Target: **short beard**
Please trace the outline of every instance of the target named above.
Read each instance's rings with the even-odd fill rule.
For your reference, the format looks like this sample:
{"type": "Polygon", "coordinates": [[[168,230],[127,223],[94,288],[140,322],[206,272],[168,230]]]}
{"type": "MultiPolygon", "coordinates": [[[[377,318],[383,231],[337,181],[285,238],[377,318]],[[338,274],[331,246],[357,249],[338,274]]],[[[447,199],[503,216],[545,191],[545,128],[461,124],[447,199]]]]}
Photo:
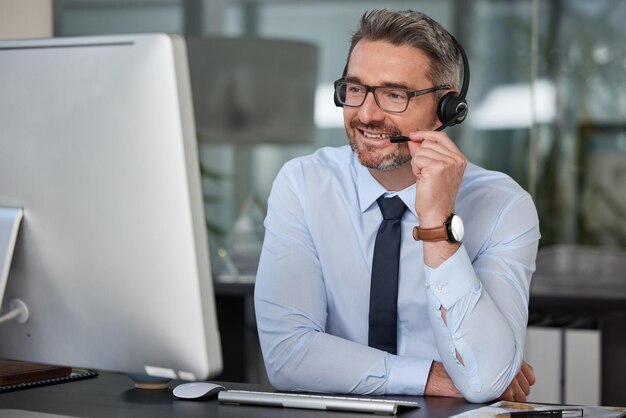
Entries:
{"type": "Polygon", "coordinates": [[[403,143],[399,144],[395,151],[391,154],[384,157],[380,157],[376,158],[372,155],[375,151],[366,147],[364,149],[360,149],[358,144],[351,138],[349,138],[349,143],[359,162],[364,166],[370,169],[374,169],[383,171],[395,169],[400,167],[411,161],[412,157],[408,151],[408,146],[403,143]]]}
{"type": "MultiPolygon", "coordinates": [[[[379,155],[377,149],[359,144],[356,139],[356,130],[360,128],[379,128],[379,126],[371,125],[363,126],[356,121],[352,121],[346,131],[350,146],[360,163],[367,168],[384,171],[396,169],[410,162],[412,158],[409,151],[408,145],[404,143],[399,143],[395,149],[391,154],[383,156],[379,155]]],[[[395,128],[386,128],[385,131],[389,132],[393,135],[401,135],[395,128]]]]}

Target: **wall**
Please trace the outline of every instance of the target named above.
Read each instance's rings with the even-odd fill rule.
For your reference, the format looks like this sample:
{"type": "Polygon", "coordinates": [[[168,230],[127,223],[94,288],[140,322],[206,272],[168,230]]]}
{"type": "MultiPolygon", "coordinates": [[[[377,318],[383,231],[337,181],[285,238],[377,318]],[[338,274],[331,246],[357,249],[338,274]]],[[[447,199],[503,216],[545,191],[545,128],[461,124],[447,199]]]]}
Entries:
{"type": "Polygon", "coordinates": [[[52,0],[0,0],[0,39],[38,38],[45,37],[51,37],[53,34],[53,13],[52,0]]]}

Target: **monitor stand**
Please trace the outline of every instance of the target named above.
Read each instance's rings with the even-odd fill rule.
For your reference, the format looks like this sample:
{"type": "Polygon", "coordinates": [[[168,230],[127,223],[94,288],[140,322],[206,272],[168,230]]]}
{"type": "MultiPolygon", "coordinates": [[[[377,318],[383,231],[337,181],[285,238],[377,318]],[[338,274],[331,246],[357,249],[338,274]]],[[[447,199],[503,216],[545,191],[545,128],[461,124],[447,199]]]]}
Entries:
{"type": "MultiPolygon", "coordinates": [[[[16,241],[23,214],[22,208],[0,206],[0,307],[1,309],[16,241]]],[[[57,376],[61,373],[69,375],[72,369],[31,363],[0,360],[0,373],[3,385],[10,384],[16,384],[33,381],[41,377],[57,376]]],[[[19,299],[14,299],[8,304],[9,313],[0,316],[0,323],[14,319],[23,324],[28,318],[28,310],[25,304],[19,299]]],[[[4,417],[6,413],[10,414],[9,410],[0,409],[0,418],[4,417]]],[[[12,416],[22,416],[26,417],[27,415],[10,415],[12,416]]]]}
{"type": "Polygon", "coordinates": [[[1,309],[7,282],[10,266],[21,220],[23,216],[23,209],[21,208],[0,206],[0,307],[1,309]]]}
{"type": "MultiPolygon", "coordinates": [[[[20,225],[23,217],[23,208],[0,206],[0,314],[2,306],[12,259],[20,225]]],[[[7,304],[9,309],[8,313],[0,315],[0,326],[4,322],[14,319],[19,323],[23,323],[27,321],[29,316],[28,308],[24,302],[19,299],[13,299],[7,304]]],[[[129,377],[134,381],[137,388],[146,389],[165,389],[170,379],[157,378],[135,374],[130,374],[129,377]]],[[[3,415],[3,411],[9,411],[0,408],[0,418],[10,415],[3,415]]],[[[33,367],[34,364],[24,363],[26,368],[33,367]]],[[[56,366],[49,366],[58,369],[66,369],[56,366]]],[[[4,371],[1,363],[0,365],[0,372],[4,371]]]]}

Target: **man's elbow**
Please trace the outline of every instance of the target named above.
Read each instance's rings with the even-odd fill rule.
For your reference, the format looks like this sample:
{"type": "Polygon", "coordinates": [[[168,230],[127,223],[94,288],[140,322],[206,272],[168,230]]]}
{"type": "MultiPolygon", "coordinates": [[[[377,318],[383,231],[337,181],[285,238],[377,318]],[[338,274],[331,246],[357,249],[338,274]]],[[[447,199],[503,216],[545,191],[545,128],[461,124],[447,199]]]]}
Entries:
{"type": "Polygon", "coordinates": [[[266,371],[268,379],[271,385],[277,390],[284,391],[288,391],[295,390],[296,386],[292,379],[288,375],[287,373],[281,373],[281,371],[266,366],[266,371]]]}
{"type": "Polygon", "coordinates": [[[483,379],[482,383],[476,382],[471,382],[474,384],[465,384],[459,385],[459,391],[466,401],[473,403],[487,403],[498,399],[507,388],[507,386],[503,381],[496,379],[483,379]]]}
{"type": "Polygon", "coordinates": [[[265,364],[266,374],[269,382],[276,390],[285,391],[303,390],[307,385],[307,376],[303,376],[298,370],[294,370],[287,361],[269,361],[265,358],[265,364]]]}
{"type": "Polygon", "coordinates": [[[478,392],[469,390],[471,391],[460,391],[465,400],[472,403],[487,403],[492,401],[498,398],[499,394],[497,392],[487,391],[489,390],[483,391],[478,391],[478,392]]]}

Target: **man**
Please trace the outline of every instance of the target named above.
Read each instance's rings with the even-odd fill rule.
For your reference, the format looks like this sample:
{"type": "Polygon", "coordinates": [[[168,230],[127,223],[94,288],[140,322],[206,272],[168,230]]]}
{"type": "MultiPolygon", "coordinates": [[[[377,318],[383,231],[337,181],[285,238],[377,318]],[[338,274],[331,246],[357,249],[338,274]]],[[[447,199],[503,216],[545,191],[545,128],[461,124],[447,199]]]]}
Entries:
{"type": "Polygon", "coordinates": [[[350,146],[319,149],[315,154],[288,162],[277,176],[268,203],[265,240],[255,288],[255,306],[262,349],[270,382],[278,389],[345,393],[462,396],[472,402],[485,402],[497,398],[524,401],[535,379],[531,367],[522,361],[530,281],[539,239],[537,214],[530,196],[504,174],[487,171],[469,163],[445,132],[433,131],[441,125],[436,109],[440,97],[457,88],[460,71],[459,47],[440,25],[422,13],[378,10],[366,13],[352,38],[345,75],[336,84],[336,99],[343,107],[345,126],[350,146]],[[386,220],[381,211],[391,197],[403,207],[395,227],[399,232],[399,259],[375,254],[395,246],[376,243],[386,220]],[[465,238],[436,241],[423,232],[440,230],[454,212],[465,222],[465,238]],[[393,303],[392,326],[385,326],[377,306],[397,279],[397,295],[393,303]],[[393,332],[382,350],[376,340],[391,327],[393,332]],[[401,135],[410,137],[408,143],[392,143],[388,138],[401,135]],[[417,240],[411,235],[415,225],[419,225],[417,240]]]}

